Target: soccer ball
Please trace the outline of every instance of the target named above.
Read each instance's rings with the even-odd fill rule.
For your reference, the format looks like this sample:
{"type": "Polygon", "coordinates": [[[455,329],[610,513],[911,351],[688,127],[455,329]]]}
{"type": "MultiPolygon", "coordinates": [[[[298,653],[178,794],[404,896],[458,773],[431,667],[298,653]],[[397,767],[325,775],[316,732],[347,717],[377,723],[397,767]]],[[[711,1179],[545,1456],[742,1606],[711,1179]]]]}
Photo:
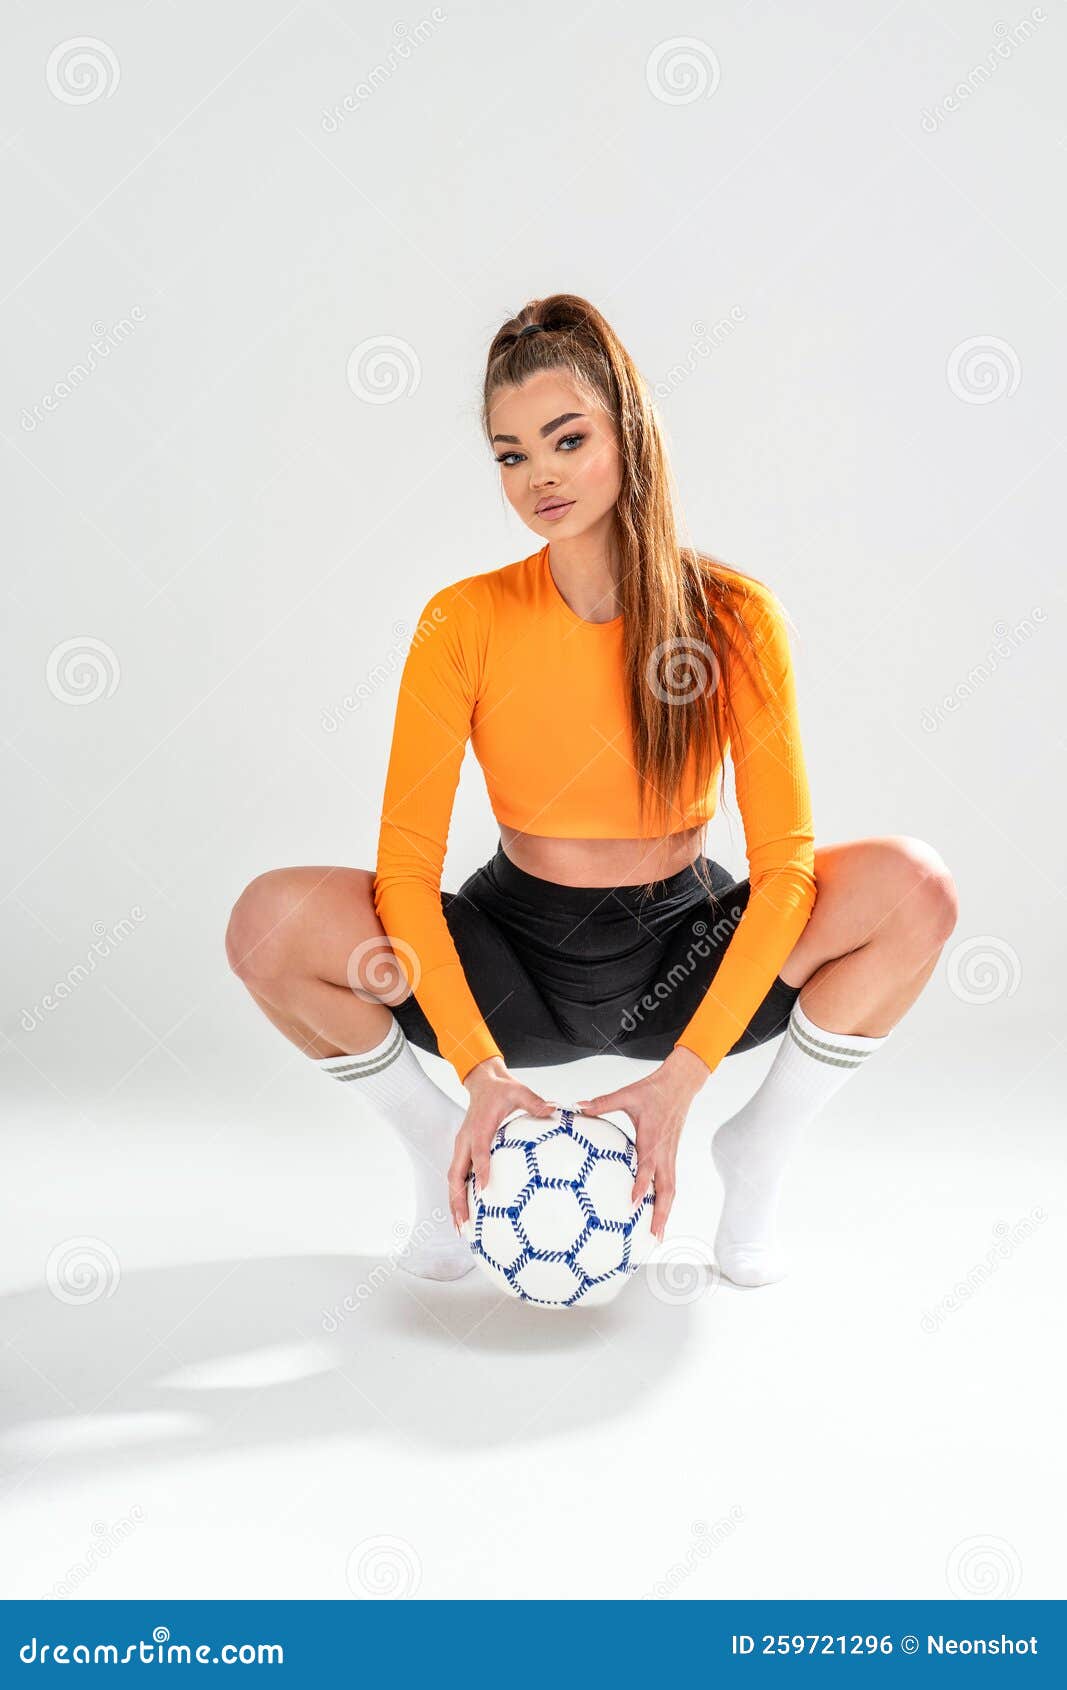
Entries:
{"type": "Polygon", "coordinates": [[[611,1302],[651,1249],[652,1189],[635,1206],[630,1199],[638,1162],[633,1141],[620,1127],[600,1116],[578,1117],[573,1109],[557,1107],[552,1118],[521,1114],[500,1125],[491,1147],[489,1185],[479,1189],[471,1169],[467,1183],[469,1219],[460,1228],[479,1264],[498,1287],[523,1300],[552,1308],[611,1302]]]}

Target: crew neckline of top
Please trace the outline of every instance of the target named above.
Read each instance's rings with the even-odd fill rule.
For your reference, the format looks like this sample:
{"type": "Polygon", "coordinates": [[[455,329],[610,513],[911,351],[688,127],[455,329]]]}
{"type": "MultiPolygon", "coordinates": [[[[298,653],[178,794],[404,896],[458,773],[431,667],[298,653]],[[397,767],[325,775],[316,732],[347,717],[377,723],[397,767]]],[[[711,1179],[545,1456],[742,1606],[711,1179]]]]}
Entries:
{"type": "Polygon", "coordinates": [[[550,543],[546,543],[541,552],[541,565],[549,591],[563,613],[572,622],[586,628],[612,628],[620,626],[624,619],[624,613],[603,621],[596,621],[579,616],[567,603],[559,589],[551,571],[549,559],[550,543]]]}

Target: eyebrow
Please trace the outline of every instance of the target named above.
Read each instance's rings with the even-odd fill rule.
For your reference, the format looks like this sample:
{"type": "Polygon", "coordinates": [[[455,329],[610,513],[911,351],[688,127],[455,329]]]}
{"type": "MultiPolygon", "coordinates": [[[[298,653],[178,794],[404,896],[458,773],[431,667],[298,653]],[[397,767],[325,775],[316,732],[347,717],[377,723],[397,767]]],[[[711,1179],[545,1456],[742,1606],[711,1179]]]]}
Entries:
{"type": "MultiPolygon", "coordinates": [[[[585,413],[566,413],[541,426],[538,432],[543,439],[564,424],[584,417],[585,413]]],[[[520,442],[519,437],[505,434],[494,434],[492,438],[492,443],[499,442],[518,445],[520,442]]]]}

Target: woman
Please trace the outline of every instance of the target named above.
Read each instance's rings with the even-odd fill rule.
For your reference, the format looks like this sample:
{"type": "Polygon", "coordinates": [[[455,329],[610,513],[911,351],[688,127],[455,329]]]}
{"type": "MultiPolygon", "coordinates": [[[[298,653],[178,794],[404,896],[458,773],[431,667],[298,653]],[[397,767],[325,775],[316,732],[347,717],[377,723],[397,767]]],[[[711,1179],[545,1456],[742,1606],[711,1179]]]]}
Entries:
{"type": "Polygon", "coordinates": [[[678,543],[661,432],[645,383],[609,324],[584,298],[558,294],[529,304],[494,336],[484,382],[483,423],[509,503],[543,544],[532,556],[444,587],[425,606],[404,667],[386,783],[376,870],[308,867],[272,870],[252,881],[235,904],[226,939],[231,964],[269,1019],[327,1073],[377,1105],[398,1130],[415,1164],[417,1219],[404,1266],[425,1277],[456,1278],[473,1264],[468,1248],[446,1230],[466,1218],[466,1173],[486,1182],[492,1136],[512,1111],[548,1115],[553,1106],[509,1071],[611,1051],[659,1063],[648,1076],[578,1104],[588,1113],[624,1110],[637,1130],[635,1202],[654,1189],[653,1233],[661,1239],[673,1197],[677,1143],[691,1105],[722,1057],[787,1033],[754,1097],[717,1131],[712,1152],[726,1192],[714,1247],[721,1272],[740,1285],[770,1284],[787,1270],[773,1227],[779,1187],[790,1150],[818,1109],[880,1046],[925,985],[956,919],[955,885],[939,854],[917,839],[893,835],[816,848],[784,615],[762,583],[678,543]],[[452,805],[468,738],[482,767],[501,836],[496,854],[453,895],[439,887],[452,805]],[[738,882],[700,849],[730,749],[750,875],[738,882]],[[440,1090],[415,1058],[411,1044],[447,1058],[470,1097],[465,1111],[440,1090]]]}

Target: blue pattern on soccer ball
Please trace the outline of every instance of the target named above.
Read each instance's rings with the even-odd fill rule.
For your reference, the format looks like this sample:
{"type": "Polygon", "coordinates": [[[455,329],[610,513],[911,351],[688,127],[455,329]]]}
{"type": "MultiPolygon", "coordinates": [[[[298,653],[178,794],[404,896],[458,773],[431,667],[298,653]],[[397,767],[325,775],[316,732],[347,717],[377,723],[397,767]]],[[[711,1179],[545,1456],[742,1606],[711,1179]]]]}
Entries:
{"type": "Polygon", "coordinates": [[[557,1108],[552,1118],[517,1115],[499,1127],[490,1151],[490,1181],[483,1191],[470,1172],[467,1184],[469,1219],[461,1228],[478,1262],[499,1287],[526,1301],[553,1308],[605,1303],[615,1297],[651,1249],[652,1190],[636,1205],[629,1200],[638,1165],[634,1142],[622,1128],[601,1117],[577,1117],[573,1109],[557,1108]]]}

